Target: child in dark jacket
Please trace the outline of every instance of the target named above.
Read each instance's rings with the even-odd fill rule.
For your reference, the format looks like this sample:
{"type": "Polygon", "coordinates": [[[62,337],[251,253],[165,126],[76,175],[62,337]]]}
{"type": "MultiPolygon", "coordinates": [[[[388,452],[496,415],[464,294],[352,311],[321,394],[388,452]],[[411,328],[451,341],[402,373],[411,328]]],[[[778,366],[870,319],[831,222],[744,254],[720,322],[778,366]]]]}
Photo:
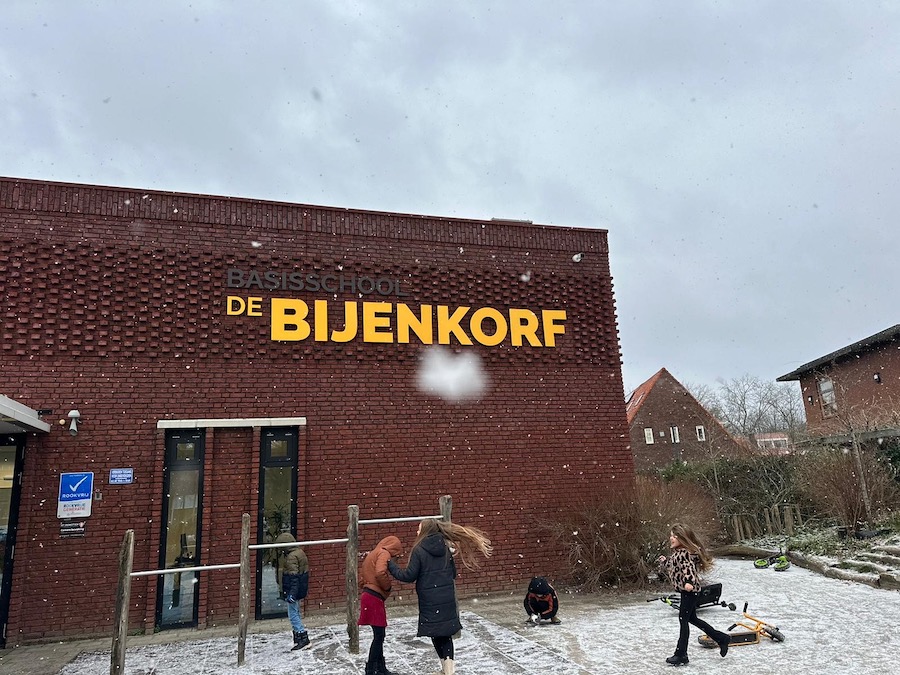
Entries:
{"type": "Polygon", "coordinates": [[[528,621],[537,623],[542,620],[549,621],[553,624],[561,623],[560,619],[556,617],[558,610],[558,599],[556,591],[546,578],[538,576],[531,579],[523,604],[528,617],[528,621]]]}
{"type": "Polygon", "coordinates": [[[479,561],[475,556],[480,553],[487,558],[492,554],[492,547],[489,539],[480,530],[434,519],[425,519],[420,522],[417,537],[412,546],[408,566],[403,570],[392,559],[388,564],[389,573],[400,582],[415,582],[418,599],[419,614],[417,635],[431,638],[435,650],[441,662],[441,675],[455,675],[455,659],[453,635],[461,630],[455,587],[457,570],[454,558],[458,558],[468,570],[478,569],[479,561]]]}
{"type": "MultiPolygon", "coordinates": [[[[291,651],[309,649],[310,643],[307,631],[303,624],[300,603],[307,596],[309,584],[309,565],[307,557],[302,548],[298,545],[279,549],[278,565],[281,578],[281,587],[287,607],[287,612],[292,628],[294,645],[291,651]]],[[[284,544],[296,541],[290,533],[286,532],[281,534],[276,538],[275,543],[284,544]]]]}

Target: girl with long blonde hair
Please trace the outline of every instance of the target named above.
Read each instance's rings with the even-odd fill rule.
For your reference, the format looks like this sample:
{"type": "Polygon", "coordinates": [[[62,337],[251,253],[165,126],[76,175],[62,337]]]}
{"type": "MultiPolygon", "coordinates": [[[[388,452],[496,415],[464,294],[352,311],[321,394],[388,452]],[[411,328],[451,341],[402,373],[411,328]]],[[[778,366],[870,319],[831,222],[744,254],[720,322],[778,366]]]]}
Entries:
{"type": "Polygon", "coordinates": [[[452,675],[455,671],[453,635],[461,630],[455,587],[457,573],[455,561],[456,556],[467,569],[474,570],[480,568],[481,560],[479,554],[485,558],[491,557],[493,550],[490,540],[481,530],[435,519],[424,519],[420,523],[407,568],[401,569],[392,559],[387,565],[392,576],[402,582],[415,582],[418,599],[419,613],[417,636],[430,637],[441,662],[441,672],[437,675],[452,675]]]}

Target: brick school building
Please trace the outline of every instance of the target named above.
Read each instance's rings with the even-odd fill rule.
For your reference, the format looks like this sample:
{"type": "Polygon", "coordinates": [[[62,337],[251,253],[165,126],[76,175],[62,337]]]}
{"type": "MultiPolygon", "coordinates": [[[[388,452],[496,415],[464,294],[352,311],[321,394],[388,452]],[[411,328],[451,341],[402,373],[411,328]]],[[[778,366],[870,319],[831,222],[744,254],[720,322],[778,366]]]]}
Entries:
{"type": "MultiPolygon", "coordinates": [[[[135,532],[134,571],[238,563],[241,514],[251,514],[252,542],[267,543],[286,530],[307,541],[345,537],[348,505],[358,504],[362,519],[433,514],[443,494],[453,496],[453,521],[482,528],[492,538],[496,554],[477,574],[462,570],[457,584],[462,595],[521,587],[533,574],[563,574],[563,554],[548,543],[538,524],[583,498],[623,488],[633,478],[606,231],[600,230],[376,212],[238,198],[0,178],[0,281],[3,303],[0,325],[0,563],[0,619],[4,644],[112,633],[119,551],[126,529],[135,532]]],[[[211,625],[237,621],[237,569],[134,578],[129,618],[132,631],[211,625]]],[[[345,559],[340,545],[310,546],[311,588],[305,611],[343,604],[345,559]]],[[[256,619],[284,615],[270,554],[254,554],[253,603],[256,619]]],[[[411,544],[416,523],[368,526],[361,531],[363,549],[390,533],[411,544]]]]}

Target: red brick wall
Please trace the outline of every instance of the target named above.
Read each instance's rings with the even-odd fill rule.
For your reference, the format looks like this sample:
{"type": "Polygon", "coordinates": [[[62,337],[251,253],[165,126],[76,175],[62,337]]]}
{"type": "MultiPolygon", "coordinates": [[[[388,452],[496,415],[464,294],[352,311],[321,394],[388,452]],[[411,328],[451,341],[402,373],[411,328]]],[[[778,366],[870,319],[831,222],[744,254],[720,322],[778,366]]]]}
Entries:
{"type": "MultiPolygon", "coordinates": [[[[344,537],[348,504],[359,504],[361,519],[436,513],[439,495],[453,495],[455,521],[483,528],[494,540],[496,555],[479,573],[462,572],[458,585],[463,594],[521,586],[531,575],[561,572],[561,555],[544,541],[538,522],[590,495],[624,486],[634,473],[628,449],[617,332],[605,231],[379,213],[239,199],[0,179],[0,270],[4,300],[0,331],[5,394],[30,407],[52,409],[54,423],[73,407],[82,413],[81,433],[73,439],[61,426],[28,439],[8,635],[11,642],[112,631],[118,548],[126,529],[135,529],[135,570],[156,568],[160,535],[164,433],[155,427],[160,419],[272,417],[302,417],[298,533],[304,540],[344,537]],[[491,385],[480,401],[450,404],[416,389],[421,344],[272,342],[267,319],[225,315],[227,295],[335,300],[320,293],[226,289],[225,272],[231,267],[351,273],[402,280],[406,304],[567,310],[566,330],[553,349],[526,346],[465,347],[480,356],[491,385]],[[84,539],[60,539],[56,503],[60,472],[92,470],[103,500],[94,502],[84,539]],[[134,485],[106,485],[110,468],[134,467],[134,485]],[[571,261],[574,252],[585,252],[581,264],[571,261]]],[[[241,512],[257,513],[259,433],[248,429],[216,429],[208,432],[204,487],[202,562],[237,562],[241,512]]],[[[311,547],[312,586],[307,609],[343,603],[343,548],[311,547]]],[[[207,572],[201,580],[201,625],[235,620],[237,571],[207,572]]],[[[131,627],[153,628],[155,583],[136,578],[132,593],[131,627]]],[[[415,523],[364,528],[363,547],[391,532],[411,542],[415,523]]]]}
{"type": "Polygon", "coordinates": [[[807,431],[812,437],[845,434],[849,431],[847,424],[852,422],[856,429],[863,431],[883,426],[895,426],[900,413],[900,341],[893,340],[834,363],[822,366],[816,372],[803,375],[800,379],[801,392],[807,419],[807,431]],[[831,378],[834,385],[837,413],[825,417],[819,394],[817,372],[831,378]],[[874,381],[874,373],[880,374],[881,382],[874,381]]]}

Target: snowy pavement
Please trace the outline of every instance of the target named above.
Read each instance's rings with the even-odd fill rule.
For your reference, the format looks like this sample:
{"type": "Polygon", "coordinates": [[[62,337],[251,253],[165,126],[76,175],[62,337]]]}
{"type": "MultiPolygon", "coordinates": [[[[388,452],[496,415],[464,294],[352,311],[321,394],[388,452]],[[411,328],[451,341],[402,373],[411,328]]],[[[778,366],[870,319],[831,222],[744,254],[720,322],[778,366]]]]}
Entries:
{"type": "MultiPolygon", "coordinates": [[[[722,600],[737,604],[737,612],[719,606],[701,609],[701,616],[716,628],[725,629],[739,618],[744,601],[749,602],[749,613],[779,627],[786,640],[778,644],[764,637],[759,644],[732,647],[724,660],[716,650],[703,649],[696,640],[700,632],[692,628],[688,667],[676,672],[791,675],[795,673],[875,674],[896,672],[900,646],[900,594],[852,582],[830,579],[795,566],[784,572],[754,569],[752,561],[720,560],[706,581],[723,583],[722,600]]],[[[555,626],[525,626],[520,597],[509,596],[510,607],[499,613],[474,601],[463,602],[463,634],[455,643],[458,675],[507,675],[544,672],[562,675],[636,674],[673,672],[663,661],[673,652],[678,630],[677,611],[660,602],[646,602],[653,594],[632,594],[610,602],[604,597],[594,605],[563,595],[560,600],[562,624],[555,626]]],[[[310,630],[313,649],[291,653],[289,632],[248,635],[245,666],[236,666],[236,637],[128,648],[125,675],[182,675],[189,673],[216,675],[346,675],[363,671],[370,630],[360,629],[361,655],[348,653],[346,626],[337,624],[310,630]]],[[[419,675],[436,671],[438,663],[429,641],[415,637],[414,617],[391,618],[385,648],[388,668],[399,675],[419,675]]],[[[58,675],[107,675],[110,665],[108,651],[81,654],[58,675]]]]}

